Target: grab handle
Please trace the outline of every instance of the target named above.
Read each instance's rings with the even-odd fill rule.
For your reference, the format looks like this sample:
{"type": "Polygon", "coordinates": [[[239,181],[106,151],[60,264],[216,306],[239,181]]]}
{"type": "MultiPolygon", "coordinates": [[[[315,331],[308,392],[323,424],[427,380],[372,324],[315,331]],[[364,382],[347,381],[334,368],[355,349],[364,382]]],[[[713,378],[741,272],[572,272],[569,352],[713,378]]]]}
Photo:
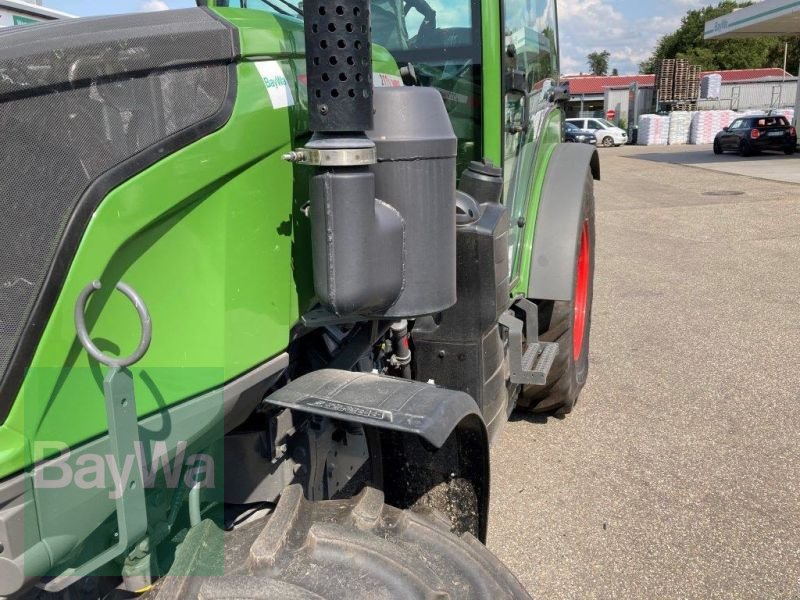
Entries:
{"type": "Polygon", "coordinates": [[[138,346],[129,357],[119,358],[109,357],[99,350],[92,340],[87,329],[85,319],[85,306],[90,296],[102,287],[100,281],[93,281],[82,290],[78,298],[75,309],[75,325],[78,337],[82,345],[89,355],[99,362],[111,367],[122,368],[132,365],[141,359],[148,349],[152,338],[152,323],[150,315],[143,300],[129,285],[119,281],[115,287],[131,301],[136,309],[141,323],[141,336],[138,346]]]}

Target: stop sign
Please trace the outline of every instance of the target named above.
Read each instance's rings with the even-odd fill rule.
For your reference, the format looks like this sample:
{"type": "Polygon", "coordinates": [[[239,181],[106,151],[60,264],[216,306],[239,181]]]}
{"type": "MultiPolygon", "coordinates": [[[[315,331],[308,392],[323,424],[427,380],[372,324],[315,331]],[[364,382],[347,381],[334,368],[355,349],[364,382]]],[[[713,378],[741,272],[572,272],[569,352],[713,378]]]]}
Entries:
{"type": "Polygon", "coordinates": [[[606,116],[607,120],[612,121],[616,118],[617,115],[615,109],[611,109],[607,111],[606,116]]]}

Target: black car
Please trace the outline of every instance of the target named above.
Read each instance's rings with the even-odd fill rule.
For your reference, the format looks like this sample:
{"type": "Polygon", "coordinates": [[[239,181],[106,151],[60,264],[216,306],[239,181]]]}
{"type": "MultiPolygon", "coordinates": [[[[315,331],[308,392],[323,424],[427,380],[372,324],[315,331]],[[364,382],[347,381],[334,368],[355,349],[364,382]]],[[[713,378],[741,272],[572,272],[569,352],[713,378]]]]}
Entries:
{"type": "Polygon", "coordinates": [[[743,156],[750,156],[763,150],[783,151],[786,155],[795,154],[797,147],[797,133],[784,116],[772,115],[757,115],[737,118],[730,126],[725,128],[717,134],[714,143],[714,153],[719,155],[728,150],[737,151],[743,156]]]}
{"type": "Polygon", "coordinates": [[[565,141],[571,143],[583,143],[595,145],[597,144],[597,139],[595,134],[591,131],[581,129],[572,123],[566,122],[565,125],[565,141]]]}

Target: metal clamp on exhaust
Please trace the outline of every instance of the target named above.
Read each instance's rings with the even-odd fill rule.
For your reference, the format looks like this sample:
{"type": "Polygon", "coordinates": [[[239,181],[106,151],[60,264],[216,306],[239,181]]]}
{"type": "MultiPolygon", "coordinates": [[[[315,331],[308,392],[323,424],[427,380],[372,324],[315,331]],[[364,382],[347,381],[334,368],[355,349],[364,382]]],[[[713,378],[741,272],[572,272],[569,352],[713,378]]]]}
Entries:
{"type": "Polygon", "coordinates": [[[372,147],[350,148],[338,148],[322,149],[305,147],[285,154],[281,157],[287,161],[299,164],[323,167],[345,167],[373,165],[377,163],[376,147],[372,147]]]}

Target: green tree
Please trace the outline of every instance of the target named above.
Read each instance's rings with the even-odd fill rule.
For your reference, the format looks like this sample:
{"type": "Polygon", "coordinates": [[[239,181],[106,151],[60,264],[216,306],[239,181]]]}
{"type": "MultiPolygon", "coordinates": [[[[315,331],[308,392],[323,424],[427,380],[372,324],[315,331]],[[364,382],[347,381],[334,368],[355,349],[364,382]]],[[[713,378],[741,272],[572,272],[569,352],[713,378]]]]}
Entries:
{"type": "MultiPolygon", "coordinates": [[[[640,64],[640,73],[654,73],[658,60],[675,58],[688,60],[693,64],[697,64],[707,71],[715,70],[742,69],[783,66],[785,39],[773,37],[727,40],[705,40],[704,35],[706,22],[752,4],[750,1],[740,2],[733,0],[723,0],[716,6],[711,6],[700,9],[689,10],[682,20],[682,24],[678,30],[661,38],[650,58],[640,64]]],[[[790,44],[791,49],[787,71],[796,72],[800,50],[795,42],[790,44]]]]}
{"type": "Polygon", "coordinates": [[[592,74],[599,76],[604,76],[608,74],[610,54],[610,52],[606,50],[599,52],[592,52],[586,57],[592,74]]]}
{"type": "Polygon", "coordinates": [[[613,68],[612,71],[612,76],[619,76],[619,72],[617,68],[613,68]]]}

